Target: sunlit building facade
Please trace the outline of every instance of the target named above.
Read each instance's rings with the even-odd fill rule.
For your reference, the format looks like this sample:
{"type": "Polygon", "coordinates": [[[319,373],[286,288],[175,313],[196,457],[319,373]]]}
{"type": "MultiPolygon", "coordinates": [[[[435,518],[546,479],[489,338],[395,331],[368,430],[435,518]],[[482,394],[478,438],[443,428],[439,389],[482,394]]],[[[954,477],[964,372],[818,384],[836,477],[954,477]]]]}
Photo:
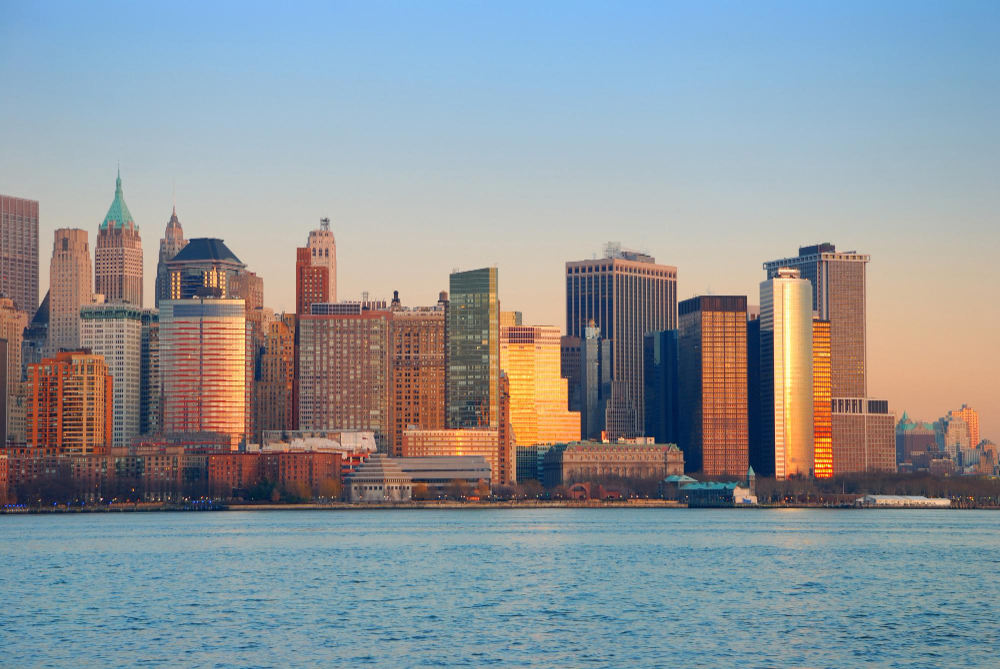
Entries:
{"type": "Polygon", "coordinates": [[[326,278],[328,282],[327,295],[327,301],[337,303],[337,249],[335,235],[330,229],[329,219],[323,218],[319,229],[310,231],[307,244],[311,258],[311,265],[324,267],[327,269],[326,278]]]}
{"type": "Polygon", "coordinates": [[[160,366],[163,373],[163,433],[213,432],[226,435],[232,447],[236,447],[244,437],[249,409],[247,400],[246,383],[248,337],[244,300],[230,299],[197,297],[189,299],[161,301],[159,319],[160,366]]]}
{"type": "Polygon", "coordinates": [[[258,379],[253,399],[257,416],[256,424],[262,432],[278,430],[284,431],[298,429],[294,411],[295,381],[295,336],[297,321],[296,316],[288,314],[271,319],[264,324],[264,334],[263,351],[260,357],[258,379]]]}
{"type": "Polygon", "coordinates": [[[963,404],[961,409],[949,411],[948,418],[957,418],[965,421],[969,435],[969,448],[975,448],[980,444],[981,440],[979,420],[979,414],[977,410],[967,405],[963,404]]]}
{"type": "Polygon", "coordinates": [[[812,288],[809,281],[802,278],[796,269],[780,268],[774,277],[760,284],[761,385],[762,437],[761,457],[750,463],[758,474],[783,480],[791,476],[812,477],[814,470],[814,425],[812,288]]]}
{"type": "Polygon", "coordinates": [[[141,308],[143,300],[143,257],[140,232],[124,200],[120,173],[116,180],[115,196],[106,216],[100,225],[95,246],[95,267],[94,276],[96,292],[105,296],[106,302],[125,302],[141,308]]]}
{"type": "Polygon", "coordinates": [[[103,357],[113,380],[113,447],[127,447],[133,438],[140,434],[142,350],[142,308],[122,301],[112,304],[95,304],[82,307],[80,313],[82,346],[103,357]]]}
{"type": "Polygon", "coordinates": [[[746,338],[747,303],[745,296],[699,296],[680,302],[677,342],[679,373],[679,438],[686,465],[690,471],[700,471],[708,477],[745,475],[748,466],[747,381],[746,338]]]}
{"type": "Polygon", "coordinates": [[[167,263],[175,257],[188,243],[184,238],[182,226],[176,214],[176,207],[174,205],[171,216],[165,229],[164,237],[160,240],[155,287],[155,305],[158,309],[160,300],[171,299],[170,284],[170,274],[167,263]]]}
{"type": "Polygon", "coordinates": [[[6,356],[6,391],[4,399],[6,403],[7,437],[16,443],[23,443],[25,439],[25,413],[27,386],[21,382],[22,374],[22,345],[24,332],[28,325],[28,314],[16,308],[13,298],[0,296],[0,339],[7,341],[6,356]]]}
{"type": "Polygon", "coordinates": [[[677,271],[675,267],[656,264],[655,259],[647,254],[622,249],[618,244],[608,244],[602,259],[566,262],[566,336],[583,338],[587,327],[593,324],[611,344],[612,379],[611,394],[605,406],[606,416],[605,427],[609,439],[641,437],[645,429],[644,412],[644,337],[647,332],[677,329],[677,271]]]}
{"type": "Polygon", "coordinates": [[[395,298],[392,309],[392,421],[391,452],[396,456],[402,456],[403,432],[408,429],[439,430],[445,428],[445,318],[447,294],[442,292],[438,304],[433,307],[403,308],[395,298]]]}
{"type": "Polygon", "coordinates": [[[39,363],[28,365],[30,392],[27,414],[27,443],[30,447],[55,449],[59,452],[70,454],[86,454],[106,452],[112,446],[113,400],[113,381],[103,356],[82,351],[61,352],[39,363]]]}
{"type": "Polygon", "coordinates": [[[39,202],[0,194],[0,293],[12,299],[16,308],[30,316],[34,314],[39,305],[39,202]]]}
{"type": "Polygon", "coordinates": [[[490,464],[493,483],[504,484],[512,482],[510,475],[504,472],[508,469],[516,469],[516,461],[509,466],[501,464],[499,456],[501,435],[498,429],[445,429],[441,430],[405,430],[403,434],[402,447],[402,457],[481,456],[490,464]]]}
{"type": "Polygon", "coordinates": [[[814,408],[814,478],[828,478],[833,476],[833,437],[831,395],[830,328],[830,322],[820,319],[813,319],[813,386],[814,408]]]}
{"type": "Polygon", "coordinates": [[[500,328],[500,367],[509,380],[510,396],[510,421],[516,444],[531,445],[575,441],[580,439],[580,414],[568,410],[568,381],[560,375],[560,330],[555,326],[506,325],[500,328]]]}
{"type": "Polygon", "coordinates": [[[450,277],[450,293],[446,324],[446,424],[452,429],[499,428],[500,340],[500,307],[498,295],[498,269],[493,267],[452,273],[450,277]]]}
{"type": "Polygon", "coordinates": [[[93,279],[87,231],[79,229],[56,229],[54,236],[53,250],[50,267],[49,314],[47,351],[52,355],[62,350],[77,350],[80,346],[80,308],[93,300],[93,279]]]}
{"type": "Polygon", "coordinates": [[[310,254],[315,252],[316,248],[303,247],[297,249],[296,268],[296,314],[302,315],[311,313],[311,306],[315,303],[327,303],[331,301],[329,294],[330,287],[329,278],[329,269],[326,265],[313,264],[314,257],[310,254]]]}

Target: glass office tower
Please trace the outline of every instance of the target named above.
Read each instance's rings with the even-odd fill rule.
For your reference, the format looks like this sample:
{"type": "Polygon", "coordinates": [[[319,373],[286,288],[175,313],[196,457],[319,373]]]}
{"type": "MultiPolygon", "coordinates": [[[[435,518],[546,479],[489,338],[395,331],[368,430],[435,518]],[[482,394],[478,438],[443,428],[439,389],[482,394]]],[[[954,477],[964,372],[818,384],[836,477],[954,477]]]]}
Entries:
{"type": "Polygon", "coordinates": [[[499,428],[500,362],[500,314],[498,294],[498,268],[483,268],[475,270],[452,273],[450,277],[450,297],[446,322],[446,420],[449,428],[499,428]]]}

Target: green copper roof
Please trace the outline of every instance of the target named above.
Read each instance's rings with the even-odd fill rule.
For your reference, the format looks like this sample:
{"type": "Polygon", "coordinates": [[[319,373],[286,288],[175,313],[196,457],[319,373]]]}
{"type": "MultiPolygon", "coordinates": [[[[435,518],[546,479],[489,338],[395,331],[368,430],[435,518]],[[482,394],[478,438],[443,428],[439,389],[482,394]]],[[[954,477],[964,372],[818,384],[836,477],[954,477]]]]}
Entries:
{"type": "Polygon", "coordinates": [[[123,195],[120,174],[120,170],[116,180],[116,190],[114,199],[105,218],[99,228],[106,229],[110,227],[117,228],[122,228],[129,222],[137,230],[139,230],[124,200],[123,195]]]}

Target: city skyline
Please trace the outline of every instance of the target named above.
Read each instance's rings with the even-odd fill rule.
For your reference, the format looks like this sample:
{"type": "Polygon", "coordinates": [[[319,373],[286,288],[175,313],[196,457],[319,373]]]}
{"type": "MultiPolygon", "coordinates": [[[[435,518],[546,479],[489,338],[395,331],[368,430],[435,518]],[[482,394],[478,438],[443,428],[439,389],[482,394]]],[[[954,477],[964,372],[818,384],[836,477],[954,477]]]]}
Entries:
{"type": "MultiPolygon", "coordinates": [[[[186,238],[221,237],[247,266],[265,279],[265,303],[279,311],[294,310],[294,253],[322,217],[329,216],[338,245],[338,298],[387,298],[398,288],[406,305],[433,305],[452,270],[498,265],[503,272],[502,307],[523,311],[525,324],[564,324],[563,264],[592,256],[609,239],[647,252],[678,269],[678,300],[713,293],[753,296],[764,277],[763,262],[823,241],[868,255],[868,396],[887,398],[893,411],[929,421],[967,403],[981,411],[983,437],[1000,434],[1000,395],[994,386],[1000,353],[990,340],[1000,323],[998,309],[979,305],[974,287],[997,285],[990,262],[1000,243],[995,227],[997,196],[991,189],[1000,139],[986,112],[996,107],[996,44],[986,40],[998,10],[988,5],[937,21],[929,39],[919,38],[938,4],[916,4],[908,15],[855,7],[825,29],[830,10],[787,7],[785,19],[771,28],[749,8],[717,18],[698,8],[648,8],[616,13],[603,32],[595,26],[606,17],[599,7],[583,6],[574,31],[540,38],[564,17],[558,8],[536,8],[525,55],[492,67],[473,42],[484,39],[502,55],[516,50],[461,10],[447,22],[469,30],[436,48],[403,30],[407,17],[396,16],[381,35],[365,9],[342,10],[342,25],[362,28],[345,42],[247,55],[256,26],[244,37],[223,30],[221,42],[262,76],[260,82],[240,79],[212,92],[235,64],[229,59],[201,75],[194,54],[213,50],[208,36],[223,16],[211,8],[201,28],[156,22],[158,8],[136,8],[128,15],[68,8],[57,21],[42,8],[9,7],[0,32],[0,80],[34,96],[40,106],[0,110],[0,125],[12,131],[0,169],[0,193],[39,201],[39,300],[46,292],[51,237],[56,228],[83,228],[94,248],[120,157],[124,194],[144,238],[144,292],[151,303],[158,242],[171,215],[173,182],[186,238]],[[153,45],[185,44],[179,53],[139,44],[127,60],[108,46],[81,41],[97,21],[135,28],[137,40],[153,45]],[[697,53],[682,33],[691,28],[729,55],[757,47],[743,65],[708,58],[696,78],[680,66],[697,53]],[[290,105],[237,110],[268,84],[292,92],[280,79],[298,71],[296,89],[322,90],[290,105]],[[358,65],[368,84],[328,64],[368,40],[376,47],[392,36],[402,45],[358,65]],[[761,81],[755,69],[777,64],[766,40],[803,42],[801,63],[774,69],[773,80],[761,81]],[[94,108],[113,84],[137,101],[137,109],[97,113],[64,111],[94,108]],[[615,105],[594,96],[583,72],[620,95],[615,105]],[[895,34],[851,57],[850,48],[891,25],[895,34]],[[666,35],[655,35],[641,23],[667,14],[672,21],[666,35]],[[727,53],[721,40],[740,20],[747,30],[727,53]],[[600,40],[633,31],[633,52],[600,40]],[[708,114],[694,101],[731,102],[731,111],[708,114]],[[421,58],[402,69],[401,55],[417,39],[421,58]],[[22,28],[39,23],[29,63],[22,28]],[[451,59],[469,48],[476,67],[465,70],[451,59]],[[637,54],[668,64],[665,75],[649,70],[637,54]],[[457,112],[449,85],[472,93],[457,112]],[[257,127],[271,128],[248,147],[242,135],[257,127]],[[589,52],[600,43],[612,49],[603,62],[589,52]],[[827,52],[803,43],[825,35],[827,52]],[[537,75],[524,66],[532,57],[543,66],[537,75]],[[505,119],[493,105],[510,98],[505,119]],[[819,76],[815,86],[805,84],[810,66],[819,76]],[[768,95],[748,95],[749,80],[768,95]],[[946,93],[949,110],[928,89],[946,93]],[[794,95],[782,92],[788,82],[801,86],[794,95]],[[559,58],[560,48],[582,60],[559,58]],[[324,108],[344,122],[328,122],[324,108]],[[874,56],[879,67],[862,71],[874,56]]],[[[268,29],[290,35],[294,13],[268,29]]],[[[500,37],[512,18],[493,8],[500,37]]],[[[419,23],[434,34],[434,12],[419,23]]]]}

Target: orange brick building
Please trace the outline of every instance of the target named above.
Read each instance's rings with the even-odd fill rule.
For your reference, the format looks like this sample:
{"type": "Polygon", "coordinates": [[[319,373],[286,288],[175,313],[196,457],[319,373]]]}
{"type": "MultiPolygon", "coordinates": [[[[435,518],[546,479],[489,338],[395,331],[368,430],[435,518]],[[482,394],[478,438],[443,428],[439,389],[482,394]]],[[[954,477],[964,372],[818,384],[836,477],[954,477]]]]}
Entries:
{"type": "Polygon", "coordinates": [[[66,453],[85,454],[105,451],[111,447],[113,435],[113,381],[103,357],[86,351],[59,352],[55,358],[47,358],[28,366],[28,375],[30,391],[27,410],[27,444],[34,447],[55,447],[66,453]]]}

